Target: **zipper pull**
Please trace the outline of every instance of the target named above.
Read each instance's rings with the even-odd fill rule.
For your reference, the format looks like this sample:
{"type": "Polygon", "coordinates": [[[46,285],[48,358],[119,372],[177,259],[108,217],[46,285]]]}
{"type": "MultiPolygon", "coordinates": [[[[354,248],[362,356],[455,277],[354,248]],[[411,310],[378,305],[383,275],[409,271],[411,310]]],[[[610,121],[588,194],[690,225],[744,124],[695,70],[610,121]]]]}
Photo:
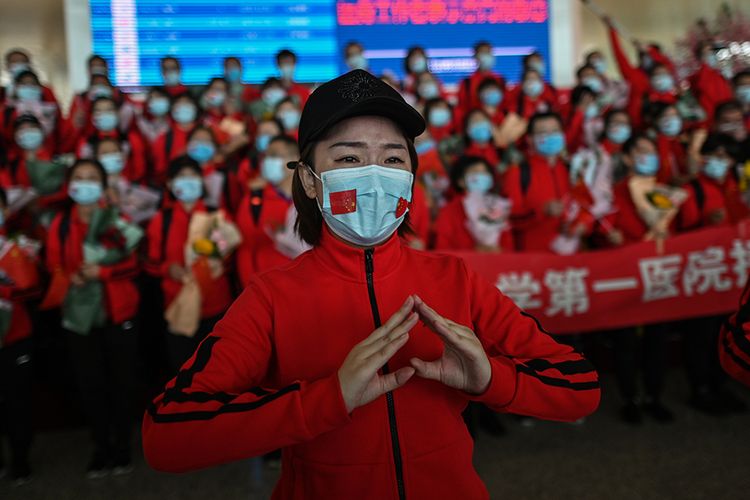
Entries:
{"type": "Polygon", "coordinates": [[[365,264],[366,272],[368,275],[372,275],[374,271],[374,267],[373,258],[374,249],[366,249],[365,252],[365,264]]]}

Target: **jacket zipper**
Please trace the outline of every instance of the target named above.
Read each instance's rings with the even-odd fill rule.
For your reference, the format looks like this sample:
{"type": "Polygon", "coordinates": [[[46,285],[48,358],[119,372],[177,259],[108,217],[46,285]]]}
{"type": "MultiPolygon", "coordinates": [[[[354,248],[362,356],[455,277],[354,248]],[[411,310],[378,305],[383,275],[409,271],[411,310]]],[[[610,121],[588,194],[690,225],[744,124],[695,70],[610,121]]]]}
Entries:
{"type": "MultiPolygon", "coordinates": [[[[403,476],[403,466],[397,427],[394,399],[392,392],[386,392],[386,398],[390,430],[398,493],[399,500],[405,500],[406,497],[403,476]]],[[[373,276],[374,267],[373,262],[374,249],[365,249],[365,267],[368,292],[371,309],[376,329],[381,326],[381,320],[375,295],[373,276]]],[[[387,363],[381,368],[384,374],[390,373],[387,363]]]]}

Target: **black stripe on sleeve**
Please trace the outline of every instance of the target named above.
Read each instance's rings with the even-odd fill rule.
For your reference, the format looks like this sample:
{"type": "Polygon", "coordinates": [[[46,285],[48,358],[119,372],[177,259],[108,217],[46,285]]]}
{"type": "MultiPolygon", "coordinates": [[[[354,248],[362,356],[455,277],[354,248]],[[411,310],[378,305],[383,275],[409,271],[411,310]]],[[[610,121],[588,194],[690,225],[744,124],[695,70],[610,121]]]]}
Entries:
{"type": "Polygon", "coordinates": [[[726,336],[723,336],[722,343],[725,351],[729,356],[735,364],[744,370],[750,372],[750,364],[738,356],[732,349],[726,336]]]}
{"type": "Polygon", "coordinates": [[[731,323],[729,319],[725,323],[725,327],[733,334],[733,338],[738,349],[745,354],[750,357],[750,339],[748,339],[747,334],[740,325],[743,324],[738,321],[736,325],[731,323]]]}
{"type": "Polygon", "coordinates": [[[563,379],[542,375],[532,368],[523,364],[517,364],[516,368],[518,372],[531,376],[550,386],[565,388],[578,391],[599,389],[599,381],[597,380],[585,382],[575,382],[565,379],[563,379]]]}
{"type": "Polygon", "coordinates": [[[584,374],[596,371],[589,361],[585,359],[565,361],[553,363],[545,359],[533,359],[523,363],[533,370],[538,372],[553,369],[557,370],[564,375],[584,374]]]}

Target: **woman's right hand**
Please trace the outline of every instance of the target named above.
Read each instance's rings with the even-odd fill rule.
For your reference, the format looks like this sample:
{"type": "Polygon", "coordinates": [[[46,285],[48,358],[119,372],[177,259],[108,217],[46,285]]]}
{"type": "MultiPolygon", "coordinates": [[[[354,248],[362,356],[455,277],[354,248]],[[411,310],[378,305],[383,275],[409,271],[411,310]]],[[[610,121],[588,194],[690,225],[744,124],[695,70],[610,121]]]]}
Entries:
{"type": "Polygon", "coordinates": [[[168,273],[170,278],[175,281],[182,283],[184,283],[187,279],[188,274],[185,268],[175,263],[174,263],[169,266],[168,273]]]}
{"type": "Polygon", "coordinates": [[[409,339],[408,331],[415,326],[419,319],[419,315],[413,311],[415,303],[413,297],[409,296],[400,309],[389,318],[385,323],[352,349],[339,370],[338,375],[342,393],[348,412],[351,413],[355,408],[365,405],[386,393],[392,391],[405,384],[416,371],[412,366],[406,366],[394,372],[383,375],[377,373],[409,339]]]}

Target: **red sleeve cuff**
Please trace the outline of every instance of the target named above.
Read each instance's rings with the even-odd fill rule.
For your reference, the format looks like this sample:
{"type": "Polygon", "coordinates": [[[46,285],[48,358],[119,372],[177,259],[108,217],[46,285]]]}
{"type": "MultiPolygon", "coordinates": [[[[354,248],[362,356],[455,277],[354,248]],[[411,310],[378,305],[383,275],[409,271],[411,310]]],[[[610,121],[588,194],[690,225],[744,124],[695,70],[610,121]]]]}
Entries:
{"type": "Polygon", "coordinates": [[[495,408],[504,407],[511,403],[515,395],[516,387],[516,368],[514,362],[503,356],[497,357],[489,358],[492,370],[490,383],[484,393],[477,395],[470,395],[469,399],[473,401],[484,403],[495,408]]]}
{"type": "Polygon", "coordinates": [[[312,382],[307,386],[307,390],[301,393],[304,416],[309,434],[315,436],[335,429],[351,420],[344,401],[337,372],[328,377],[312,382]]]}

